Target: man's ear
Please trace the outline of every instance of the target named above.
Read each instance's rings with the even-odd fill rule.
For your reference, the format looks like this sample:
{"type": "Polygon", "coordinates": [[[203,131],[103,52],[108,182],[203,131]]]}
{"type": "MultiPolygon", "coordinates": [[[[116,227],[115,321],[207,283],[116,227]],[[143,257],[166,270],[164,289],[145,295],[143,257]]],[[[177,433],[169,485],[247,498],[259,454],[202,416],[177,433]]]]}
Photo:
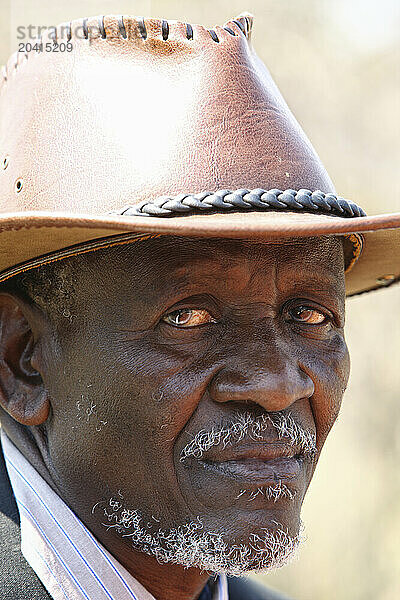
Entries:
{"type": "Polygon", "coordinates": [[[21,424],[31,426],[43,424],[47,419],[50,409],[49,394],[45,388],[39,371],[42,367],[40,344],[36,341],[39,321],[33,308],[22,299],[7,293],[0,293],[0,404],[11,417],[21,424]]]}

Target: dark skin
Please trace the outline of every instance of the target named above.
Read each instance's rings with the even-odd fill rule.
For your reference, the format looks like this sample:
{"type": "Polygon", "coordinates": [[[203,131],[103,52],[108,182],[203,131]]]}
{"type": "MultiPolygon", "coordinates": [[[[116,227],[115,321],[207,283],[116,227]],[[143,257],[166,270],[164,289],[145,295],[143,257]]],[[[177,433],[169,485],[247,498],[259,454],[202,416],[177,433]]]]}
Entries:
{"type": "MultiPolygon", "coordinates": [[[[154,558],[132,548],[130,539],[106,528],[103,508],[111,497],[122,496],[127,506],[157,517],[165,530],[201,517],[206,530],[223,534],[228,544],[246,542],[251,534],[265,528],[274,529],[277,520],[294,536],[298,531],[301,505],[326,438],[337,417],[349,374],[349,358],[344,336],[344,262],[341,241],[334,237],[272,242],[245,242],[237,240],[190,240],[166,237],[123,246],[106,260],[98,252],[90,253],[85,270],[77,273],[78,299],[72,311],[73,319],[53,324],[43,311],[10,294],[1,294],[2,341],[0,362],[2,416],[3,425],[8,435],[105,547],[159,600],[196,600],[209,575],[197,569],[158,563],[154,558]],[[252,502],[236,498],[243,482],[210,473],[198,459],[178,460],[183,447],[199,432],[247,410],[257,416],[270,412],[291,413],[298,423],[316,434],[317,456],[302,463],[301,471],[294,483],[295,499],[284,498],[275,503],[260,497],[252,502]]],[[[268,443],[277,439],[273,429],[263,436],[268,443]]]]}

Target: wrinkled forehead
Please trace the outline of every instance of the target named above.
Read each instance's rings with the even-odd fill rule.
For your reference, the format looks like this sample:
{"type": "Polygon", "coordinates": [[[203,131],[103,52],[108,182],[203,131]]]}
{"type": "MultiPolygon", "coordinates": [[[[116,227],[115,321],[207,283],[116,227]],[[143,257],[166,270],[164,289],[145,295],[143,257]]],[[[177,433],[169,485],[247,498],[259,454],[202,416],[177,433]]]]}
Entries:
{"type": "Polygon", "coordinates": [[[153,239],[149,239],[139,243],[117,248],[114,254],[117,264],[124,268],[129,261],[140,262],[142,266],[143,272],[153,269],[161,268],[178,269],[190,265],[194,266],[207,263],[224,266],[240,262],[247,263],[260,261],[273,263],[281,268],[294,265],[303,267],[312,266],[320,266],[325,270],[331,270],[344,269],[343,245],[340,237],[332,236],[326,236],[302,238],[289,238],[258,240],[222,239],[199,239],[170,236],[163,236],[153,239]]]}
{"type": "Polygon", "coordinates": [[[332,236],[325,236],[309,238],[291,238],[256,241],[228,239],[198,239],[168,236],[162,236],[157,238],[95,252],[89,260],[96,260],[96,269],[90,269],[89,274],[94,273],[99,279],[101,285],[114,286],[122,293],[131,285],[138,290],[166,288],[187,285],[195,281],[209,282],[213,284],[219,281],[231,281],[260,276],[266,278],[274,276],[278,273],[281,281],[298,279],[313,281],[319,285],[323,282],[344,292],[344,256],[341,238],[332,236]]]}

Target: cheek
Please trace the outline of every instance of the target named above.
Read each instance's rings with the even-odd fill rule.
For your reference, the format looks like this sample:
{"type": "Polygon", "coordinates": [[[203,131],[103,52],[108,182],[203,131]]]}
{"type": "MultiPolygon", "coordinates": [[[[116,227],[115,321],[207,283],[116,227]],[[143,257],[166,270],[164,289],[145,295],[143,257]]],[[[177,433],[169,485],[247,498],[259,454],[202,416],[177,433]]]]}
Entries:
{"type": "MultiPolygon", "coordinates": [[[[98,415],[107,424],[101,427],[98,437],[98,453],[103,452],[106,445],[109,449],[108,455],[117,461],[118,453],[123,456],[140,457],[142,472],[152,472],[160,470],[160,476],[173,477],[173,449],[177,438],[199,403],[206,387],[207,377],[200,365],[200,357],[202,353],[196,344],[196,351],[188,345],[183,345],[179,348],[154,343],[150,340],[141,340],[140,342],[125,344],[123,351],[110,351],[99,354],[94,347],[89,355],[97,357],[96,364],[91,364],[85,378],[92,383],[91,393],[96,405],[96,414],[91,415],[89,424],[93,428],[98,422],[98,415]]],[[[85,412],[90,403],[86,401],[81,420],[77,422],[78,436],[82,434],[81,427],[87,419],[85,412]]],[[[79,392],[77,388],[75,396],[79,397],[79,392]]]]}
{"type": "Polygon", "coordinates": [[[52,415],[48,430],[50,459],[54,478],[69,504],[77,509],[78,514],[85,515],[100,498],[110,497],[120,490],[128,501],[162,514],[176,506],[182,512],[185,506],[177,481],[174,459],[174,449],[176,441],[195,410],[206,388],[209,365],[205,367],[203,357],[210,345],[209,341],[195,340],[191,343],[160,342],[150,336],[137,340],[117,339],[112,333],[106,336],[87,335],[78,348],[77,342],[69,344],[63,355],[62,378],[58,368],[51,375],[52,415]],[[81,498],[83,480],[85,484],[85,497],[81,498]]]}
{"type": "Polygon", "coordinates": [[[342,335],[338,334],[332,338],[327,346],[322,347],[302,361],[302,366],[313,381],[315,388],[311,403],[316,429],[317,438],[316,442],[318,450],[320,451],[339,413],[343,395],[347,385],[350,371],[350,359],[346,343],[342,335]]]}
{"type": "Polygon", "coordinates": [[[157,340],[150,338],[138,344],[130,344],[124,353],[120,353],[113,363],[113,369],[116,379],[124,384],[126,392],[135,398],[133,406],[127,408],[128,413],[134,413],[137,417],[147,415],[146,428],[150,427],[154,429],[158,436],[162,433],[162,438],[168,438],[180,431],[191,415],[199,402],[207,384],[208,373],[203,360],[210,344],[210,340],[194,340],[193,343],[171,342],[160,344],[157,340]]]}

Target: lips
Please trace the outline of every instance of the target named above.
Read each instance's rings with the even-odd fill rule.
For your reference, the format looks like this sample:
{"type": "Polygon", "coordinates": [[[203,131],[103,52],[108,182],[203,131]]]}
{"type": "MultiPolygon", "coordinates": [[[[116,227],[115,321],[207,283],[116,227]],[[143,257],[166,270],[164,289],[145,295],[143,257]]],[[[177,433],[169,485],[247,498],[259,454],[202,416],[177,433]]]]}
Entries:
{"type": "Polygon", "coordinates": [[[225,448],[217,452],[217,448],[213,453],[205,453],[199,461],[208,472],[217,475],[254,482],[261,484],[273,483],[279,480],[285,481],[292,480],[299,476],[304,467],[304,455],[297,447],[281,442],[247,446],[225,448]]]}
{"type": "Polygon", "coordinates": [[[292,458],[281,458],[265,461],[258,459],[243,459],[239,461],[226,461],[220,462],[202,461],[205,467],[218,472],[223,475],[236,478],[242,478],[256,481],[262,484],[293,479],[299,475],[302,469],[302,461],[294,457],[292,458]]]}
{"type": "Polygon", "coordinates": [[[223,449],[215,447],[210,451],[204,453],[201,460],[216,462],[237,461],[253,459],[258,459],[263,461],[267,461],[282,458],[292,458],[296,456],[300,456],[302,453],[299,447],[283,442],[278,441],[274,442],[261,442],[256,444],[252,443],[251,445],[229,446],[223,449]]]}

